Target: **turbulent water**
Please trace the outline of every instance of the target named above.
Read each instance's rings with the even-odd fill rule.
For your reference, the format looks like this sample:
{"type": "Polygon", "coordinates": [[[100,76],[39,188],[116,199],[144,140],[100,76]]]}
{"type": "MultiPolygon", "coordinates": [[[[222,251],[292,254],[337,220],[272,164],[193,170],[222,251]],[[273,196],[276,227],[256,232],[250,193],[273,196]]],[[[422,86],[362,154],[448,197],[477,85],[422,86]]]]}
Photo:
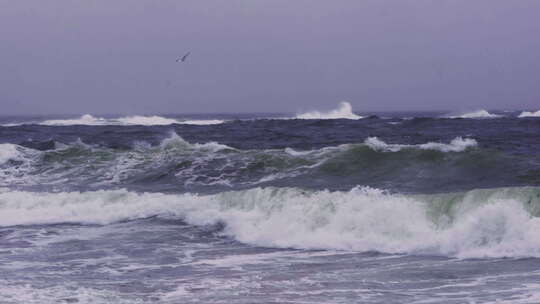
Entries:
{"type": "Polygon", "coordinates": [[[100,116],[0,117],[0,303],[540,303],[540,120],[536,111],[492,112],[477,110],[465,113],[353,113],[349,104],[343,103],[335,110],[327,112],[312,111],[296,115],[266,114],[171,116],[100,116]]]}

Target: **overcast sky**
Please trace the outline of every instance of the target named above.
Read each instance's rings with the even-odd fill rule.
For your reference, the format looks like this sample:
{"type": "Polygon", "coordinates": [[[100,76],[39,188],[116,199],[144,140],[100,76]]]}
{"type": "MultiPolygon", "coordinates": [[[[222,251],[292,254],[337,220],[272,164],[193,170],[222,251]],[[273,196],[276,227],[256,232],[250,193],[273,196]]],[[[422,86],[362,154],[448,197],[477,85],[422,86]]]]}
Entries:
{"type": "Polygon", "coordinates": [[[248,112],[295,112],[314,109],[327,110],[335,107],[341,101],[349,101],[357,112],[379,110],[540,109],[540,0],[534,0],[342,0],[34,0],[0,0],[0,114],[103,113],[139,114],[164,113],[248,112]],[[176,63],[174,59],[190,50],[190,55],[185,63],[176,63]]]}

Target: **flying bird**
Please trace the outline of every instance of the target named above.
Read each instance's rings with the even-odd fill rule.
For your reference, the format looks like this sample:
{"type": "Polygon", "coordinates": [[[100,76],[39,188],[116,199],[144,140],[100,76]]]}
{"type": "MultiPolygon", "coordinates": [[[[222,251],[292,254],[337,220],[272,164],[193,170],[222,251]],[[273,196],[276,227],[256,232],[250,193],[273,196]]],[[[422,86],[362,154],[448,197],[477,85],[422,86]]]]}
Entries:
{"type": "Polygon", "coordinates": [[[190,55],[191,52],[187,52],[186,54],[181,57],[178,58],[177,57],[176,62],[185,62],[186,58],[190,55]]]}

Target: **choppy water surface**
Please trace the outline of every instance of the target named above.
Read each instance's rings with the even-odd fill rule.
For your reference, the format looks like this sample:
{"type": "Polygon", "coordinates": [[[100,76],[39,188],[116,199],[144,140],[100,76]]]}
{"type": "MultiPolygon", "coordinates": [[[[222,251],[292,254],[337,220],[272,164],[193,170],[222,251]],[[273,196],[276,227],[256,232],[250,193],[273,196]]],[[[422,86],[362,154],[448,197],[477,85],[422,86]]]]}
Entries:
{"type": "Polygon", "coordinates": [[[311,112],[292,117],[282,114],[161,116],[0,117],[0,303],[540,303],[540,120],[534,111],[449,113],[353,113],[347,103],[328,113],[311,112]]]}

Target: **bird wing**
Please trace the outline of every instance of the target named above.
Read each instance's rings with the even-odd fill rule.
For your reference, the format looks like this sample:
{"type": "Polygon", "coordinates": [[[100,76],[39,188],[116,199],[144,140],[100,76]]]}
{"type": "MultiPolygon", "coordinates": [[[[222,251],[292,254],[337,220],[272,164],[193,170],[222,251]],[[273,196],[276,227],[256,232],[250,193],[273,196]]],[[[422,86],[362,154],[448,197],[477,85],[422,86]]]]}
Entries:
{"type": "Polygon", "coordinates": [[[190,52],[186,53],[181,59],[181,61],[185,61],[188,56],[190,55],[190,52]]]}

